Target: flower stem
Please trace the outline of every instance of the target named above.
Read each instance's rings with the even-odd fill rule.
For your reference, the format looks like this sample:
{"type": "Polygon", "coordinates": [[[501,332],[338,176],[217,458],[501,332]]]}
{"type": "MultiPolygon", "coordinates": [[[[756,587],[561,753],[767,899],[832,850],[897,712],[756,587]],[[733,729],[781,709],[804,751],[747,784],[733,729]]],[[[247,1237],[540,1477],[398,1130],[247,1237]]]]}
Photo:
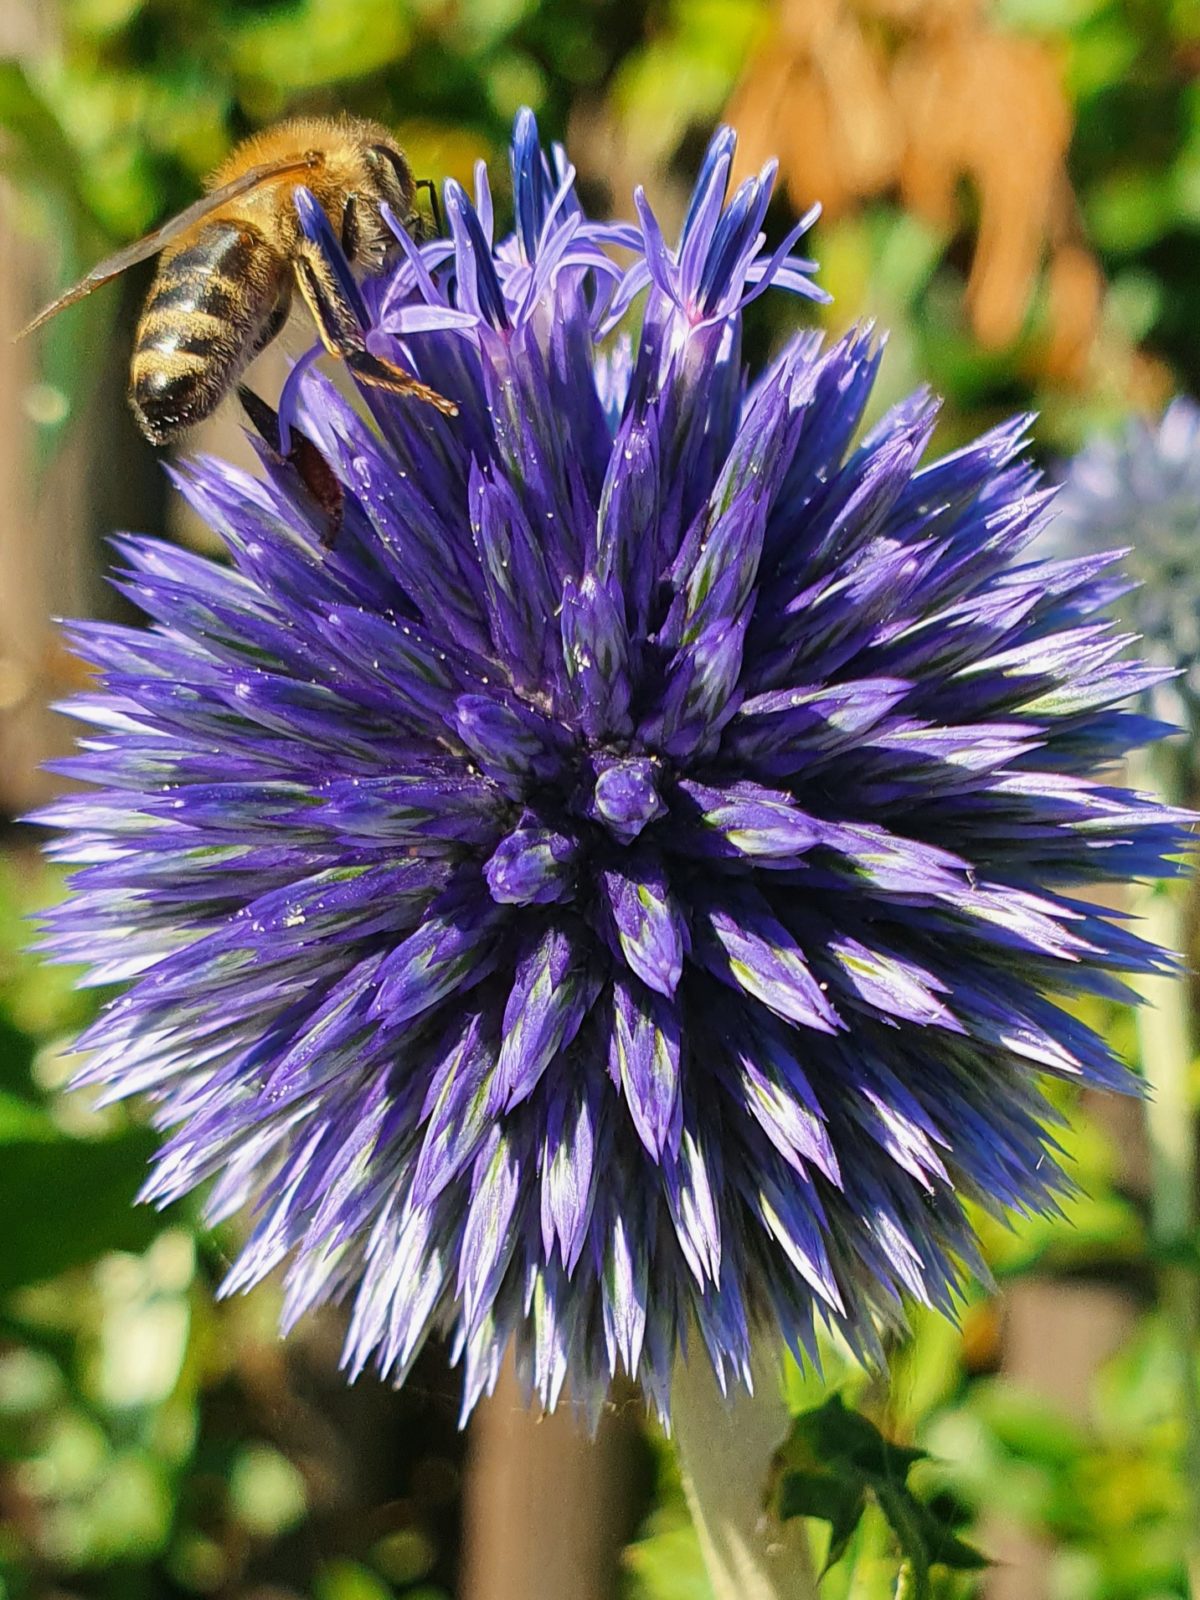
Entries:
{"type": "MultiPolygon", "coordinates": [[[[1140,1060],[1149,1093],[1144,1112],[1151,1163],[1151,1234],[1158,1257],[1159,1301],[1177,1352],[1180,1408],[1185,1429],[1184,1468],[1187,1514],[1184,1554],[1191,1600],[1200,1600],[1200,1386],[1196,1368],[1200,1349],[1200,1273],[1186,1260],[1197,1234],[1197,1167],[1195,1102],[1192,1087],[1195,1024],[1188,976],[1140,978],[1137,986],[1143,1002],[1136,1012],[1140,1060]]],[[[1133,904],[1139,934],[1160,948],[1186,956],[1188,944],[1188,885],[1164,881],[1140,886],[1133,904]]],[[[1192,797],[1181,774],[1188,766],[1172,748],[1157,747],[1129,757],[1130,776],[1137,789],[1156,793],[1166,804],[1187,804],[1192,797]]]]}
{"type": "MultiPolygon", "coordinates": [[[[1142,979],[1138,986],[1144,1000],[1137,1013],[1140,1060],[1150,1092],[1145,1111],[1152,1175],[1151,1220],[1153,1242],[1159,1257],[1160,1303],[1178,1352],[1180,1410],[1186,1431],[1184,1475],[1189,1500],[1185,1552],[1190,1594],[1200,1600],[1200,1387],[1197,1380],[1197,1359],[1200,1352],[1200,1275],[1179,1257],[1196,1236],[1196,1146],[1195,1110],[1191,1091],[1192,1045],[1188,979],[1174,976],[1142,979]]],[[[1141,935],[1167,950],[1183,951],[1186,937],[1184,896],[1170,883],[1144,886],[1135,905],[1141,935]]]]}
{"type": "Polygon", "coordinates": [[[728,1400],[722,1395],[700,1341],[695,1339],[690,1362],[677,1360],[672,1385],[672,1421],[687,1498],[716,1600],[816,1600],[817,1587],[801,1519],[781,1523],[764,1505],[773,1456],[789,1430],[790,1416],[781,1392],[777,1358],[765,1340],[757,1342],[753,1362],[754,1396],[734,1387],[728,1400]]]}

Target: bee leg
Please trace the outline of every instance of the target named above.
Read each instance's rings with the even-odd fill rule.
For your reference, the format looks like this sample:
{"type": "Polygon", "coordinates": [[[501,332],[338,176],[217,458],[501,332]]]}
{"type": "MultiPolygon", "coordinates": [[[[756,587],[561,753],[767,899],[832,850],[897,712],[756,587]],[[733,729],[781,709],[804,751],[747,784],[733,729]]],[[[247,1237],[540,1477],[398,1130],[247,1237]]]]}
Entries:
{"type": "Polygon", "coordinates": [[[251,347],[251,358],[262,352],[282,331],[288,319],[291,306],[291,286],[285,281],[285,287],[251,347]]]}
{"type": "Polygon", "coordinates": [[[313,319],[322,343],[330,354],[343,361],[360,382],[400,395],[410,396],[432,405],[448,417],[457,415],[458,407],[401,368],[377,356],[367,348],[364,333],[328,265],[317,248],[305,240],[295,258],[296,281],[313,319]]]}
{"type": "Polygon", "coordinates": [[[290,439],[286,452],[283,447],[279,415],[271,406],[246,385],[240,384],[237,390],[238,398],[249,420],[272,454],[281,464],[285,463],[291,467],[324,519],[320,540],[327,549],[333,547],[342,526],[344,511],[344,490],[332,467],[317,446],[294,426],[290,430],[290,439]]]}
{"type": "Polygon", "coordinates": [[[297,430],[293,430],[292,446],[287,459],[295,469],[301,481],[325,519],[320,540],[327,550],[333,548],[343,523],[345,500],[345,493],[341,483],[326,457],[314,443],[297,430]]]}
{"type": "Polygon", "coordinates": [[[278,414],[273,407],[245,384],[239,384],[236,391],[238,399],[249,421],[273,455],[282,459],[281,439],[278,414]]]}
{"type": "Polygon", "coordinates": [[[433,221],[435,235],[441,237],[444,231],[440,205],[435,181],[431,179],[417,179],[414,186],[418,190],[427,190],[429,198],[429,203],[433,221]]]}
{"type": "Polygon", "coordinates": [[[360,227],[358,215],[358,200],[356,194],[352,192],[347,195],[344,205],[340,240],[343,251],[349,261],[353,262],[356,258],[360,240],[360,227]]]}

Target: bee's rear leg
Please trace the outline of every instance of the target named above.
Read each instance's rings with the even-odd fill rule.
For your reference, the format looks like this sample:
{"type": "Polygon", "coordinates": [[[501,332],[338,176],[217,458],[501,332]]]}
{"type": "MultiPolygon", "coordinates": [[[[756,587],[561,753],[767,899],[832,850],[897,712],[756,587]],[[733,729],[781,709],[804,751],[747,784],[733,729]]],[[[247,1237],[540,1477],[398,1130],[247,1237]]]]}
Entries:
{"type": "Polygon", "coordinates": [[[306,240],[300,247],[295,263],[296,281],[314,320],[321,341],[328,353],[343,361],[361,383],[427,402],[449,417],[457,415],[458,407],[401,368],[377,356],[367,348],[364,332],[330,268],[317,248],[306,240]]]}
{"type": "Polygon", "coordinates": [[[291,467],[324,519],[320,539],[327,548],[332,548],[341,529],[344,515],[344,490],[331,465],[315,444],[293,425],[285,442],[278,412],[248,387],[242,383],[237,390],[239,400],[252,425],[274,456],[291,467]]]}

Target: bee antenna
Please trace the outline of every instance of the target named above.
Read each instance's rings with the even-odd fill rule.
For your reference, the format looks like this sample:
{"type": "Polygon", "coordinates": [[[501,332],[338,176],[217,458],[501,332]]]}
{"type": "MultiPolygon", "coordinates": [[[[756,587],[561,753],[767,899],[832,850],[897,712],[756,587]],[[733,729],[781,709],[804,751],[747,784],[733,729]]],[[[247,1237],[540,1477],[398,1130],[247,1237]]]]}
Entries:
{"type": "Polygon", "coordinates": [[[439,200],[435,181],[431,179],[417,179],[414,186],[418,190],[426,190],[429,195],[430,207],[436,232],[440,237],[444,230],[439,200]]]}

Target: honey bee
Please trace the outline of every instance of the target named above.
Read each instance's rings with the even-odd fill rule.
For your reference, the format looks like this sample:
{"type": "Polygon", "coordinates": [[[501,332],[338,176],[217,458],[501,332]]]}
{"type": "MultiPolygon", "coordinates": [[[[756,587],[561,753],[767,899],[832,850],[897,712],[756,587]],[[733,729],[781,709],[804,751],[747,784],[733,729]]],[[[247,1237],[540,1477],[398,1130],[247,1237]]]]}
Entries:
{"type": "Polygon", "coordinates": [[[304,184],[323,208],[351,264],[368,274],[379,271],[395,242],[381,211],[384,202],[405,225],[414,222],[417,184],[407,161],[384,126],[360,118],[311,118],[287,120],[242,142],[208,180],[206,195],[155,231],[105,260],[40,312],[21,333],[27,334],[137,263],[159,254],[161,259],[137,329],[128,396],[139,427],[151,444],[166,445],[211,414],[250,360],[277,337],[288,317],[294,289],[299,288],[324,346],[366,384],[426,402],[449,416],[458,409],[408,372],[368,351],[363,329],[324,256],[303,233],[292,196],[304,184]]]}

